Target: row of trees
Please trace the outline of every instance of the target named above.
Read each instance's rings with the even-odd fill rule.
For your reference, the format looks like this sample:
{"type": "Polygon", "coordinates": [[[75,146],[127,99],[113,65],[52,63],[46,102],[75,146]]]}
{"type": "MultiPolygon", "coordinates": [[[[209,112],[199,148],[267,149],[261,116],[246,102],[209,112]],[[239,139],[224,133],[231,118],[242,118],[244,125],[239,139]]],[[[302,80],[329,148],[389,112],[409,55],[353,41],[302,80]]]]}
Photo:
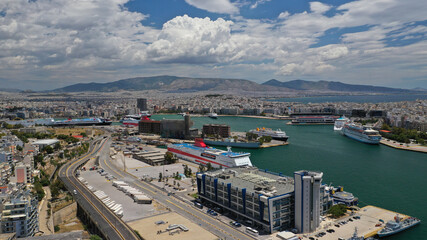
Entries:
{"type": "Polygon", "coordinates": [[[420,144],[425,145],[427,141],[427,133],[415,130],[406,129],[397,127],[391,127],[387,124],[383,124],[382,129],[383,130],[391,131],[389,132],[391,133],[381,132],[381,135],[389,139],[404,143],[410,143],[410,139],[412,139],[416,141],[416,142],[420,144]]]}

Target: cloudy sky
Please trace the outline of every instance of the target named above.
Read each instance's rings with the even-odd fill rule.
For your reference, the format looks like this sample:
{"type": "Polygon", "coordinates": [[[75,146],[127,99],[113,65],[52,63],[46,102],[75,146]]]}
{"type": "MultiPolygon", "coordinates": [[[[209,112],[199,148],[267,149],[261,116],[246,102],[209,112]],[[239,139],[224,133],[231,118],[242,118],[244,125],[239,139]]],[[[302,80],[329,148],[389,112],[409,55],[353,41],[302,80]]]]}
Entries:
{"type": "Polygon", "coordinates": [[[105,82],[137,76],[170,75],[194,77],[219,77],[247,79],[260,83],[273,78],[283,81],[298,79],[315,80],[330,80],[356,84],[367,84],[406,88],[421,87],[427,88],[427,4],[425,0],[330,0],[320,1],[286,0],[66,0],[0,0],[0,87],[41,90],[51,89],[81,82],[105,82]]]}

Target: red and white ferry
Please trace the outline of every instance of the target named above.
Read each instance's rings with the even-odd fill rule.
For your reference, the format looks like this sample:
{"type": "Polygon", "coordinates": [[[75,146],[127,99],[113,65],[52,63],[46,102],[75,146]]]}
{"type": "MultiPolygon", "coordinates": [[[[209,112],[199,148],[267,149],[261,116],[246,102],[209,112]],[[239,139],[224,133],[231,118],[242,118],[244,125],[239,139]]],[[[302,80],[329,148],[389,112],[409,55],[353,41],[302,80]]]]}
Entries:
{"type": "Polygon", "coordinates": [[[205,165],[209,163],[216,168],[224,168],[240,166],[252,166],[250,158],[250,153],[240,152],[232,152],[230,147],[227,151],[209,147],[203,142],[203,139],[195,139],[195,143],[194,145],[186,143],[178,144],[168,144],[168,151],[172,152],[177,158],[205,165]]]}

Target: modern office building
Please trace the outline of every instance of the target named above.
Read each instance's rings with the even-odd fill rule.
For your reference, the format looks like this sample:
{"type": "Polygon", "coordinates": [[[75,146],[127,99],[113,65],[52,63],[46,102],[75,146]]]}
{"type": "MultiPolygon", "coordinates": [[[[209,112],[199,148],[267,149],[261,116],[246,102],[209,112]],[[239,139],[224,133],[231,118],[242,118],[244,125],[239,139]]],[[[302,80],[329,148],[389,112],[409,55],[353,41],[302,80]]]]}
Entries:
{"type": "Polygon", "coordinates": [[[24,191],[20,190],[16,190],[0,205],[1,213],[1,222],[0,220],[1,233],[16,233],[16,237],[27,237],[32,236],[39,231],[39,219],[37,206],[38,204],[37,198],[32,196],[29,190],[24,191]]]}
{"type": "Polygon", "coordinates": [[[295,228],[301,233],[305,233],[315,231],[320,224],[320,216],[322,212],[321,199],[320,195],[322,182],[323,173],[319,172],[314,172],[308,171],[302,170],[304,171],[298,171],[294,173],[295,189],[295,228]]]}
{"type": "Polygon", "coordinates": [[[137,101],[137,108],[141,111],[146,111],[148,110],[147,103],[147,99],[145,98],[138,98],[137,101]]]}
{"type": "Polygon", "coordinates": [[[225,124],[204,124],[203,127],[202,131],[204,136],[208,136],[210,135],[217,136],[225,138],[227,138],[231,135],[230,132],[230,126],[225,124]]]}
{"type": "MultiPolygon", "coordinates": [[[[248,166],[215,170],[197,174],[197,184],[199,196],[203,203],[212,205],[230,213],[232,217],[245,224],[268,233],[293,229],[297,226],[296,210],[296,188],[301,187],[295,183],[294,178],[248,166]]],[[[318,197],[318,216],[323,215],[329,207],[331,202],[326,194],[323,186],[317,189],[318,193],[305,196],[305,199],[310,199],[315,202],[314,197],[318,197]]],[[[315,187],[311,189],[315,192],[315,187]]]]}

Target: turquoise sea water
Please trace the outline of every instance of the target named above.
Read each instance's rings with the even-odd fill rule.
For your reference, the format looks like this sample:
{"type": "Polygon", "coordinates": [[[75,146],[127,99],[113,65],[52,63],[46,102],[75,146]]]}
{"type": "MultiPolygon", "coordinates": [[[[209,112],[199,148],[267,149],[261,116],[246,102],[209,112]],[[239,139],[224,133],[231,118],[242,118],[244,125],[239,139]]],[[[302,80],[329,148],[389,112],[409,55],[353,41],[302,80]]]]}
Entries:
{"type": "MultiPolygon", "coordinates": [[[[342,185],[346,191],[351,192],[360,199],[360,206],[372,205],[416,217],[423,221],[420,225],[387,239],[398,240],[414,240],[427,239],[427,154],[398,150],[381,145],[375,146],[364,144],[335,133],[332,125],[314,126],[298,126],[286,125],[286,121],[277,120],[235,117],[220,117],[216,120],[205,117],[191,117],[194,123],[193,127],[201,129],[202,125],[208,123],[222,123],[230,125],[232,131],[246,131],[257,127],[282,128],[289,136],[290,145],[263,149],[234,149],[234,151],[243,151],[250,152],[252,163],[257,167],[293,176],[293,172],[301,169],[322,171],[324,174],[323,183],[328,184],[332,182],[334,186],[342,185]]],[[[183,119],[178,115],[154,115],[153,119],[159,120],[163,118],[172,119],[183,119]]]]}
{"type": "Polygon", "coordinates": [[[367,95],[351,96],[347,95],[343,96],[327,96],[311,97],[289,98],[283,98],[269,99],[266,101],[289,102],[312,103],[335,102],[345,102],[368,103],[392,102],[407,101],[414,101],[418,99],[427,99],[427,93],[422,94],[412,94],[410,95],[406,94],[384,95],[367,95]]]}

